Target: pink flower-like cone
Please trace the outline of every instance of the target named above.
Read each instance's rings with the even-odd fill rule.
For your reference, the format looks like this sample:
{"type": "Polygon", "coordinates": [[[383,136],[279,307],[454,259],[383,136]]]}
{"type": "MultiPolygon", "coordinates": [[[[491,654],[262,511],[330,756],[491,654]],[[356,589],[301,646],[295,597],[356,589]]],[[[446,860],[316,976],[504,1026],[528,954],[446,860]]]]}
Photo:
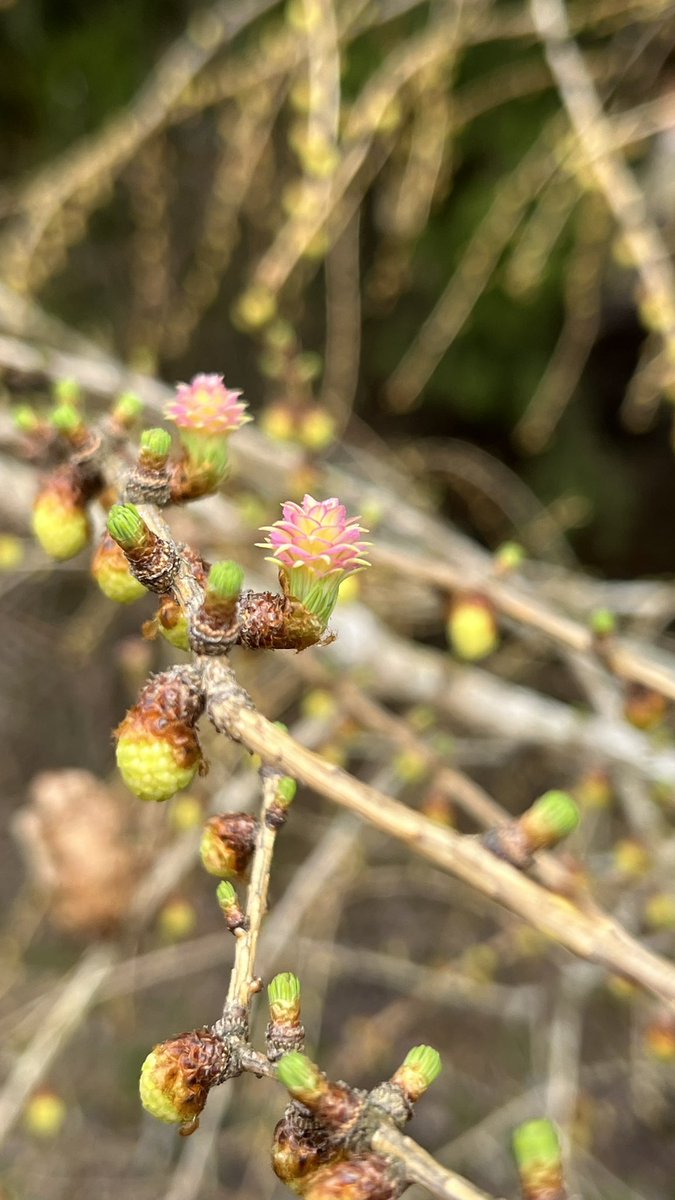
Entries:
{"type": "Polygon", "coordinates": [[[262,528],[269,536],[260,546],[269,551],[268,560],[279,565],[281,582],[286,594],[316,616],[325,628],[335,605],[341,581],[370,565],[365,556],[369,544],[362,537],[367,531],[360,526],[358,517],[348,519],[345,507],[335,497],[319,502],[309,495],[305,495],[301,505],[289,501],[282,505],[283,518],[271,526],[262,528]]]}
{"type": "Polygon", "coordinates": [[[199,374],[188,384],[177,384],[176,397],[165,406],[165,416],[177,425],[186,455],[178,470],[172,491],[172,498],[178,502],[215,492],[227,473],[227,441],[230,435],[251,419],[247,414],[245,402],[241,398],[241,391],[225,388],[222,376],[215,374],[199,374]]]}
{"type": "Polygon", "coordinates": [[[222,376],[215,374],[199,374],[194,377],[190,384],[181,383],[177,385],[176,396],[165,406],[165,416],[183,431],[211,436],[227,437],[251,419],[246,412],[246,403],[240,399],[242,391],[225,388],[222,376]]]}

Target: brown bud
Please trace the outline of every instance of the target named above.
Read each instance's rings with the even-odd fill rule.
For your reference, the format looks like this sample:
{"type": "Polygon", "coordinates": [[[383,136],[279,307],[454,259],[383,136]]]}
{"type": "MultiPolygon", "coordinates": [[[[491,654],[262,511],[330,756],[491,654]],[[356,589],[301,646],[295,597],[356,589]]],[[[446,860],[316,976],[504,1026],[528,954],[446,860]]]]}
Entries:
{"type": "Polygon", "coordinates": [[[272,1150],[272,1164],[275,1174],[293,1191],[302,1193],[308,1178],[319,1166],[327,1162],[335,1151],[325,1127],[319,1124],[308,1112],[292,1102],[288,1107],[284,1115],[275,1128],[272,1150]]]}
{"type": "Polygon", "coordinates": [[[320,621],[296,602],[285,596],[268,592],[258,593],[250,591],[242,593],[239,609],[240,630],[239,635],[240,644],[252,649],[290,649],[303,650],[324,640],[324,628],[320,621]]]}
{"type": "Polygon", "coordinates": [[[302,1193],[306,1200],[394,1200],[403,1190],[404,1182],[393,1170],[387,1159],[375,1153],[369,1153],[331,1163],[319,1168],[310,1178],[302,1193]]]}
{"type": "Polygon", "coordinates": [[[194,1126],[195,1120],[203,1110],[210,1088],[227,1079],[230,1057],[227,1045],[208,1028],[187,1032],[155,1046],[143,1064],[140,1080],[140,1096],[144,1107],[160,1121],[194,1126]]]}
{"type": "Polygon", "coordinates": [[[653,689],[636,683],[629,683],[626,688],[624,699],[624,718],[636,728],[647,731],[658,727],[662,722],[665,716],[668,704],[666,697],[653,689]]]}
{"type": "Polygon", "coordinates": [[[203,866],[209,873],[222,878],[241,875],[246,869],[253,853],[258,825],[257,819],[248,812],[222,814],[209,818],[204,828],[200,846],[200,855],[203,866]]]}

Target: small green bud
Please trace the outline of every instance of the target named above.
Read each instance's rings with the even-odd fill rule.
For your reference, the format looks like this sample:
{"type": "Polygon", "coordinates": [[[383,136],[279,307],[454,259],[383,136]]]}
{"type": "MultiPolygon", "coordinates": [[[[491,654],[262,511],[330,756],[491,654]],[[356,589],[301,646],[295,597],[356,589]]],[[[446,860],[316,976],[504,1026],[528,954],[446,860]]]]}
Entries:
{"type": "Polygon", "coordinates": [[[420,1045],[411,1049],[405,1059],[392,1078],[392,1082],[401,1088],[410,1101],[414,1103],[421,1097],[436,1079],[442,1068],[440,1056],[436,1050],[426,1045],[420,1045]]]}
{"type": "Polygon", "coordinates": [[[545,1119],[536,1119],[525,1123],[516,1128],[513,1135],[513,1144],[514,1154],[519,1171],[525,1177],[530,1177],[535,1174],[560,1170],[561,1163],[561,1151],[556,1129],[550,1121],[545,1119]]]}
{"type": "Polygon", "coordinates": [[[170,454],[172,446],[172,442],[171,435],[165,430],[161,428],[153,428],[148,430],[143,431],[140,438],[140,449],[143,454],[149,457],[165,462],[170,454]]]}
{"type": "Polygon", "coordinates": [[[299,1099],[316,1095],[324,1091],[324,1078],[320,1070],[308,1057],[297,1051],[293,1051],[282,1058],[279,1063],[277,1068],[279,1080],[291,1095],[299,1099]]]}
{"type": "Polygon", "coordinates": [[[435,1049],[427,1045],[422,1044],[412,1048],[406,1056],[403,1066],[417,1070],[424,1077],[427,1087],[431,1086],[440,1073],[442,1066],[440,1055],[435,1049]]]}
{"type": "Polygon", "coordinates": [[[143,402],[134,392],[125,392],[117,399],[112,412],[112,416],[115,421],[126,428],[131,426],[140,419],[143,411],[143,402]]]}
{"type": "Polygon", "coordinates": [[[610,610],[606,608],[601,608],[593,611],[590,618],[590,627],[593,634],[597,637],[602,638],[612,636],[616,631],[616,619],[614,613],[610,610]]]}
{"type": "Polygon", "coordinates": [[[526,556],[524,548],[518,543],[512,541],[508,541],[499,546],[495,553],[495,565],[499,574],[507,574],[518,569],[524,561],[526,556]]]}
{"type": "Polygon", "coordinates": [[[40,427],[40,421],[34,409],[30,405],[25,404],[14,407],[11,411],[12,420],[15,426],[21,433],[31,433],[40,427]]]}
{"type": "Polygon", "coordinates": [[[217,887],[216,894],[219,906],[223,912],[227,912],[232,906],[238,903],[237,894],[232,884],[228,881],[221,881],[217,887]]]}
{"type": "Polygon", "coordinates": [[[277,797],[284,807],[288,807],[292,803],[297,791],[297,782],[292,778],[288,776],[284,776],[279,779],[277,786],[277,797]]]}
{"type": "Polygon", "coordinates": [[[71,378],[65,378],[54,382],[52,389],[52,394],[57,404],[78,405],[82,399],[82,392],[80,386],[77,381],[71,378]]]}
{"type": "Polygon", "coordinates": [[[284,972],[275,976],[268,986],[268,1001],[274,1017],[278,1019],[275,1015],[275,1010],[281,1010],[286,1014],[299,1013],[300,1003],[300,983],[296,975],[290,972],[284,972]]]}
{"type": "Polygon", "coordinates": [[[117,504],[112,506],[108,515],[107,527],[111,536],[123,550],[128,551],[139,549],[148,535],[148,529],[134,504],[117,504]]]}
{"type": "Polygon", "coordinates": [[[61,401],[54,409],[51,414],[51,423],[57,430],[66,436],[71,435],[81,428],[82,424],[81,414],[73,404],[66,401],[61,401]]]}
{"type": "Polygon", "coordinates": [[[234,600],[239,596],[244,578],[244,570],[239,564],[230,560],[214,563],[209,572],[206,588],[207,594],[217,600],[228,601],[234,600]]]}
{"type": "Polygon", "coordinates": [[[566,792],[553,790],[543,794],[519,820],[530,842],[532,850],[555,846],[575,830],[579,822],[579,809],[570,795],[566,792]]]}

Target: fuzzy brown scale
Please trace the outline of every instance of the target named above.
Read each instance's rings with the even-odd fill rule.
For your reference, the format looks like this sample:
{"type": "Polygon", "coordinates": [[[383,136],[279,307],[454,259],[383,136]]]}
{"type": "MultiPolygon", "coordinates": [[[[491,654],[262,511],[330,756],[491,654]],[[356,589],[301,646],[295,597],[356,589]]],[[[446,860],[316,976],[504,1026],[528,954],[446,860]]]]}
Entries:
{"type": "Polygon", "coordinates": [[[210,1089],[230,1077],[232,1064],[230,1051],[225,1043],[207,1027],[196,1030],[188,1031],[155,1047],[157,1083],[163,1092],[177,1100],[186,1123],[192,1122],[187,1131],[193,1132],[197,1123],[196,1119],[204,1108],[210,1089]]]}
{"type": "Polygon", "coordinates": [[[324,631],[320,621],[300,605],[285,596],[274,593],[249,591],[242,594],[239,606],[240,644],[252,649],[286,649],[303,650],[322,641],[324,631]]]}
{"type": "Polygon", "coordinates": [[[363,1113],[366,1097],[366,1092],[351,1087],[342,1081],[327,1083],[326,1090],[317,1096],[300,1098],[319,1121],[329,1128],[336,1141],[345,1141],[357,1125],[363,1113]]]}
{"type": "Polygon", "coordinates": [[[325,1128],[303,1106],[293,1102],[287,1108],[283,1116],[275,1127],[272,1148],[272,1164],[274,1172],[288,1187],[297,1192],[301,1192],[309,1176],[336,1155],[335,1145],[325,1128]]]}
{"type": "Polygon", "coordinates": [[[217,488],[222,479],[222,472],[208,462],[198,465],[191,461],[188,456],[184,456],[178,462],[174,463],[169,473],[168,481],[170,502],[176,504],[186,503],[210,494],[217,488]]]}
{"type": "Polygon", "coordinates": [[[171,494],[169,476],[165,461],[142,450],[139,455],[139,461],[129,474],[125,488],[125,499],[131,502],[152,504],[158,507],[164,507],[170,502],[171,494]]]}
{"type": "Polygon", "coordinates": [[[383,1156],[373,1153],[369,1153],[343,1159],[320,1168],[312,1174],[302,1193],[306,1200],[394,1200],[404,1189],[406,1183],[383,1156]]]}
{"type": "Polygon", "coordinates": [[[274,800],[270,805],[265,814],[265,823],[267,827],[275,831],[279,831],[285,824],[287,819],[287,807],[277,800],[274,800]]]}
{"type": "Polygon", "coordinates": [[[197,654],[218,655],[225,653],[230,646],[238,642],[240,635],[237,600],[217,601],[212,597],[208,597],[191,622],[190,627],[190,644],[197,654]]]}
{"type": "Polygon", "coordinates": [[[265,1040],[267,1055],[270,1062],[276,1062],[289,1052],[303,1050],[305,1038],[305,1029],[300,1021],[271,1021],[267,1025],[265,1033],[265,1040]]]}
{"type": "Polygon", "coordinates": [[[552,1167],[543,1167],[529,1171],[526,1177],[521,1177],[521,1183],[523,1200],[567,1200],[567,1192],[563,1178],[562,1169],[558,1166],[552,1167]]]}
{"type": "Polygon", "coordinates": [[[142,737],[144,733],[153,736],[159,736],[172,745],[180,767],[189,767],[201,759],[201,749],[194,725],[204,709],[204,698],[189,669],[178,667],[151,678],[141,692],[136,704],[131,708],[115,731],[115,737],[127,736],[142,737]]]}
{"type": "Polygon", "coordinates": [[[139,546],[124,550],[133,574],[149,591],[159,594],[168,592],[180,566],[180,554],[177,548],[160,538],[152,531],[146,528],[143,538],[139,546]]]}
{"type": "Polygon", "coordinates": [[[63,502],[65,507],[82,507],[90,500],[99,494],[103,486],[103,479],[98,469],[92,465],[88,463],[89,470],[83,465],[71,462],[56,469],[44,480],[40,490],[40,494],[47,492],[55,498],[63,502]]]}

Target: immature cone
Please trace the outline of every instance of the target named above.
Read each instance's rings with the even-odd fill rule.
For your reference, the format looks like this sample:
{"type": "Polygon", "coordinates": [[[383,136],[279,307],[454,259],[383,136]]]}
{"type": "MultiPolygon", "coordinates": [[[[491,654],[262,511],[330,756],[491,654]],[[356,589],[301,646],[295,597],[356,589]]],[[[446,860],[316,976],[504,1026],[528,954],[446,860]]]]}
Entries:
{"type": "Polygon", "coordinates": [[[246,812],[220,814],[209,819],[204,828],[200,844],[200,857],[204,868],[208,873],[224,879],[239,876],[245,872],[253,853],[258,825],[257,818],[246,812]]]}
{"type": "Polygon", "coordinates": [[[561,1153],[557,1132],[551,1121],[541,1119],[527,1122],[516,1129],[513,1136],[514,1153],[520,1177],[523,1196],[524,1200],[565,1200],[566,1192],[564,1184],[561,1153]]]}
{"type": "Polygon", "coordinates": [[[142,692],[137,703],[128,713],[116,731],[117,745],[117,764],[128,788],[143,800],[163,801],[190,785],[202,762],[200,746],[194,726],[203,709],[203,697],[196,684],[189,668],[174,668],[151,679],[142,692]]]}
{"type": "Polygon", "coordinates": [[[460,658],[467,661],[478,661],[488,656],[497,648],[499,637],[494,611],[491,604],[485,597],[478,595],[467,595],[457,598],[452,604],[447,622],[447,636],[454,653],[460,658]]]}
{"type": "Polygon", "coordinates": [[[49,556],[60,561],[70,559],[82,551],[88,543],[91,535],[91,526],[82,492],[69,467],[64,467],[51,475],[38,494],[33,508],[32,527],[37,540],[49,556]]]}
{"type": "Polygon", "coordinates": [[[276,1061],[290,1052],[303,1049],[305,1033],[300,1017],[301,1010],[300,1001],[300,984],[298,979],[292,972],[285,972],[274,977],[268,988],[270,1019],[266,1031],[266,1049],[270,1061],[276,1061]]]}
{"type": "Polygon", "coordinates": [[[345,1137],[356,1121],[363,1107],[363,1094],[342,1083],[330,1082],[315,1064],[303,1054],[294,1051],[280,1059],[277,1070],[279,1080],[295,1100],[302,1104],[319,1120],[332,1130],[337,1139],[345,1137]]]}
{"type": "Polygon", "coordinates": [[[241,391],[225,388],[222,376],[214,374],[201,374],[194,377],[190,384],[178,384],[175,398],[165,407],[165,416],[177,424],[185,453],[184,461],[177,467],[172,486],[172,498],[177,502],[215,491],[227,472],[227,441],[230,435],[251,419],[246,413],[246,404],[241,398],[241,391]]]}
{"type": "Polygon", "coordinates": [[[140,1096],[144,1109],[161,1122],[188,1125],[196,1120],[204,1107],[210,1088],[226,1078],[229,1053],[221,1040],[206,1028],[184,1033],[175,1038],[156,1045],[146,1058],[142,1066],[139,1085],[140,1096]]]}
{"type": "Polygon", "coordinates": [[[109,533],[105,532],[92,562],[91,568],[92,574],[103,594],[112,601],[122,604],[129,604],[147,594],[145,587],[131,573],[127,559],[123,551],[112,538],[109,533]]]}
{"type": "Polygon", "coordinates": [[[402,1191],[405,1185],[401,1177],[393,1171],[391,1163],[383,1157],[374,1153],[353,1156],[321,1167],[311,1175],[302,1191],[305,1200],[394,1200],[402,1191]]]}
{"type": "Polygon", "coordinates": [[[319,502],[309,495],[305,495],[301,505],[289,501],[282,506],[283,517],[273,525],[262,529],[269,534],[266,541],[258,545],[272,552],[267,559],[280,567],[280,577],[285,595],[302,606],[325,627],[337,601],[340,584],[344,579],[369,565],[365,555],[369,543],[363,540],[364,529],[360,526],[358,518],[348,518],[345,507],[335,497],[319,502]]]}

